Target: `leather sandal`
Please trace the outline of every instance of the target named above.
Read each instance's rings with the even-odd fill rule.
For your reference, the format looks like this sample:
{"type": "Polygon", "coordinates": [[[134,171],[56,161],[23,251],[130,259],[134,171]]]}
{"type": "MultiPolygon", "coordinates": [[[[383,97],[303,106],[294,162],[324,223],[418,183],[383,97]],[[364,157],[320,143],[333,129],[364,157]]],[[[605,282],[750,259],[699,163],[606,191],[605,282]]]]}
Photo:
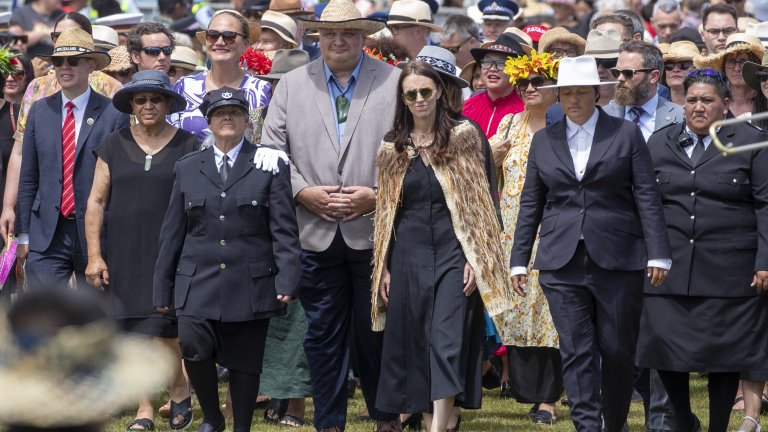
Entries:
{"type": "Polygon", "coordinates": [[[138,431],[145,432],[154,431],[155,427],[154,420],[147,418],[137,418],[132,421],[126,428],[126,430],[131,431],[138,431]],[[139,425],[139,428],[134,427],[139,425]]]}
{"type": "Polygon", "coordinates": [[[168,420],[169,427],[173,430],[180,430],[185,429],[193,422],[192,401],[191,395],[189,397],[178,403],[171,400],[170,416],[168,420]],[[179,415],[183,419],[181,423],[175,424],[174,421],[179,415]]]}

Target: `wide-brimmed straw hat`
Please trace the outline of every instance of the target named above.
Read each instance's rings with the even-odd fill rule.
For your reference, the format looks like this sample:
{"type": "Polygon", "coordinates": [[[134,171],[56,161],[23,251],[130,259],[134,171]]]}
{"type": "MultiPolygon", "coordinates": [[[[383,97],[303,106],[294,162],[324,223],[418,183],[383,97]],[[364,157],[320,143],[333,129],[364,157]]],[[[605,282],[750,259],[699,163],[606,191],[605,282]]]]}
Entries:
{"type": "Polygon", "coordinates": [[[764,71],[768,70],[768,51],[763,55],[761,65],[753,62],[745,62],[742,67],[742,74],[745,82],[752,88],[761,93],[762,89],[761,83],[756,76],[756,72],[760,71],[764,71]]]}
{"type": "Polygon", "coordinates": [[[619,57],[620,49],[622,42],[621,37],[618,32],[612,29],[604,31],[594,29],[589,32],[586,43],[584,54],[599,59],[615,59],[619,57]]]}
{"type": "Polygon", "coordinates": [[[293,18],[292,19],[289,15],[269,10],[262,15],[261,22],[262,31],[265,29],[269,29],[273,31],[282,39],[291,44],[292,48],[298,47],[298,43],[295,38],[298,30],[298,27],[293,18]]]}
{"type": "Polygon", "coordinates": [[[310,59],[309,55],[306,51],[299,49],[292,49],[288,50],[284,49],[276,50],[272,59],[272,67],[270,73],[265,75],[255,75],[257,78],[278,80],[281,79],[284,74],[309,63],[310,59]]]}
{"type": "Polygon", "coordinates": [[[112,101],[115,108],[122,112],[130,114],[133,113],[131,102],[132,95],[136,93],[153,93],[168,97],[170,100],[169,114],[185,110],[188,102],[178,93],[173,90],[168,75],[159,71],[153,70],[135,72],[130,82],[126,83],[121,90],[114,94],[112,101]]]}
{"type": "Polygon", "coordinates": [[[573,44],[576,48],[580,56],[584,54],[586,44],[586,40],[580,36],[570,31],[563,27],[555,27],[543,33],[539,42],[538,49],[539,52],[549,52],[549,50],[554,43],[561,42],[573,44]]]}
{"type": "Polygon", "coordinates": [[[188,47],[177,45],[174,50],[171,56],[171,65],[184,69],[197,72],[206,70],[205,67],[199,65],[197,54],[194,50],[188,47]]]}
{"type": "Polygon", "coordinates": [[[669,62],[690,61],[700,56],[700,52],[695,43],[688,41],[677,41],[668,45],[666,51],[662,51],[664,62],[669,62]]]}
{"type": "MultiPolygon", "coordinates": [[[[436,46],[427,45],[423,47],[416,57],[414,61],[421,61],[430,65],[444,78],[449,80],[459,87],[464,88],[469,87],[469,82],[457,75],[456,61],[455,57],[451,52],[444,48],[436,46]]],[[[397,67],[402,68],[410,62],[398,62],[397,67]]]]}
{"type": "Polygon", "coordinates": [[[92,25],[92,34],[95,48],[105,51],[109,51],[118,46],[119,44],[119,36],[116,30],[106,26],[100,25],[92,25]]]}
{"type": "Polygon", "coordinates": [[[413,25],[425,27],[434,32],[443,32],[442,28],[434,23],[431,10],[428,4],[421,0],[399,0],[392,3],[387,22],[387,26],[400,25],[413,25]]]}
{"type": "Polygon", "coordinates": [[[109,55],[104,52],[96,51],[92,36],[80,28],[74,28],[63,31],[58,38],[54,47],[53,52],[50,56],[39,56],[49,61],[53,57],[71,57],[75,56],[93,59],[96,64],[96,70],[100,70],[108,66],[111,60],[109,55]]]}
{"type": "Polygon", "coordinates": [[[107,422],[111,415],[133,404],[144,395],[153,393],[169,383],[179,360],[169,349],[149,338],[118,333],[114,324],[105,318],[97,299],[92,299],[77,290],[39,289],[22,294],[7,313],[0,313],[0,387],[3,393],[0,409],[0,424],[46,429],[79,427],[107,422]]]}
{"type": "Polygon", "coordinates": [[[101,70],[110,73],[116,73],[132,69],[134,65],[131,60],[130,55],[125,45],[121,45],[110,50],[109,53],[111,60],[110,64],[105,68],[101,70]]]}
{"type": "MultiPolygon", "coordinates": [[[[248,39],[251,44],[255,43],[259,38],[261,33],[260,24],[248,21],[248,35],[246,35],[248,39]]],[[[230,9],[223,9],[216,12],[211,19],[223,13],[232,14],[245,18],[238,12],[234,10],[230,9]]],[[[198,41],[204,46],[206,45],[206,31],[199,31],[195,33],[195,34],[198,41]]],[[[239,26],[238,29],[233,29],[239,32],[239,26]]]]}
{"type": "Polygon", "coordinates": [[[601,82],[597,69],[597,65],[594,57],[588,56],[581,56],[577,57],[566,57],[560,59],[558,74],[557,84],[539,87],[542,88],[555,88],[577,86],[616,85],[618,81],[601,82]]]}
{"type": "Polygon", "coordinates": [[[302,18],[297,19],[308,29],[342,29],[361,30],[367,36],[374,34],[386,26],[384,22],[364,18],[353,2],[349,0],[330,0],[323,10],[319,20],[313,20],[302,18]]]}
{"type": "Polygon", "coordinates": [[[483,43],[480,48],[474,48],[470,50],[470,52],[475,61],[480,62],[485,55],[492,53],[502,54],[506,56],[515,56],[524,55],[527,53],[514,35],[507,33],[502,33],[496,41],[483,43]]]}
{"type": "Polygon", "coordinates": [[[274,11],[278,12],[294,17],[305,16],[309,16],[313,15],[313,11],[308,11],[304,9],[300,0],[270,0],[268,9],[274,11]]]}
{"type": "Polygon", "coordinates": [[[711,68],[723,72],[724,70],[724,63],[726,55],[742,52],[747,52],[751,53],[758,59],[762,58],[765,50],[760,41],[757,37],[748,35],[743,33],[735,33],[728,37],[726,41],[726,48],[719,53],[707,56],[698,56],[694,61],[695,66],[700,69],[707,68],[711,68]]]}

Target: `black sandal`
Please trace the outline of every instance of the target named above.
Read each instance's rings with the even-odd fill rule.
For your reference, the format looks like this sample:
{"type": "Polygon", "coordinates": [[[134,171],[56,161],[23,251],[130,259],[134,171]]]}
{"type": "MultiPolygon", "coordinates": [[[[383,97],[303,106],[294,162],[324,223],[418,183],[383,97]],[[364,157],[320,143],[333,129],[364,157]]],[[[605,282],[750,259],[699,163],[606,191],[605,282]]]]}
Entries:
{"type": "Polygon", "coordinates": [[[170,416],[168,420],[169,427],[173,430],[181,430],[186,428],[193,422],[192,401],[191,395],[188,398],[178,403],[171,400],[170,416]],[[175,424],[173,420],[180,416],[184,419],[180,424],[175,424]]]}
{"type": "Polygon", "coordinates": [[[147,418],[137,418],[132,421],[126,428],[126,430],[131,431],[154,431],[155,427],[154,420],[147,418]],[[134,426],[139,426],[142,428],[134,428],[134,426]]]}
{"type": "Polygon", "coordinates": [[[279,423],[282,417],[285,416],[288,407],[289,399],[278,399],[272,398],[265,409],[263,417],[265,421],[272,423],[279,423]]]}
{"type": "Polygon", "coordinates": [[[285,414],[279,421],[280,425],[289,427],[298,428],[305,426],[305,420],[296,416],[288,414],[285,414]]]}

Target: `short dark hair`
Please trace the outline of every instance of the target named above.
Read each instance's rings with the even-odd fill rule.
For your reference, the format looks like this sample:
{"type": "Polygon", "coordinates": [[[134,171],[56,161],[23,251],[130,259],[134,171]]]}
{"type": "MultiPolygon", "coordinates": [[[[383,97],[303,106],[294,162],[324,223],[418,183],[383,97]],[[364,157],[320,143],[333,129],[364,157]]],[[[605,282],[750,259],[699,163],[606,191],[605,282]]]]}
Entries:
{"type": "Polygon", "coordinates": [[[625,42],[620,47],[620,52],[636,53],[641,55],[643,59],[643,68],[657,70],[661,72],[664,66],[663,56],[661,51],[653,44],[643,41],[633,39],[625,42]]]}
{"type": "Polygon", "coordinates": [[[620,25],[624,30],[624,34],[620,35],[623,40],[627,40],[631,39],[634,33],[634,27],[631,19],[627,16],[614,14],[604,15],[598,17],[590,23],[590,29],[594,29],[601,25],[607,23],[611,23],[620,25]]]}
{"type": "Polygon", "coordinates": [[[736,23],[738,22],[738,13],[736,9],[732,6],[728,4],[724,3],[710,5],[705,8],[702,14],[702,28],[706,30],[706,23],[708,18],[710,14],[724,14],[731,15],[736,23]]]}
{"type": "Polygon", "coordinates": [[[79,27],[87,33],[92,35],[92,25],[88,18],[81,14],[76,12],[70,12],[61,15],[55,22],[53,28],[55,29],[61,21],[67,20],[71,20],[77,23],[79,27]]]}
{"type": "Polygon", "coordinates": [[[127,35],[127,39],[126,46],[129,53],[140,53],[143,48],[141,37],[147,35],[161,33],[165,34],[169,38],[171,46],[175,46],[175,39],[173,33],[163,24],[156,22],[143,22],[136,25],[127,35]]]}
{"type": "Polygon", "coordinates": [[[636,13],[625,9],[615,11],[617,15],[627,16],[632,21],[633,25],[633,35],[637,33],[643,35],[645,31],[645,27],[642,18],[636,13]]]}
{"type": "Polygon", "coordinates": [[[692,85],[699,83],[711,85],[715,88],[716,92],[721,99],[731,98],[730,87],[724,75],[713,69],[697,69],[688,73],[683,83],[685,94],[692,85]]]}

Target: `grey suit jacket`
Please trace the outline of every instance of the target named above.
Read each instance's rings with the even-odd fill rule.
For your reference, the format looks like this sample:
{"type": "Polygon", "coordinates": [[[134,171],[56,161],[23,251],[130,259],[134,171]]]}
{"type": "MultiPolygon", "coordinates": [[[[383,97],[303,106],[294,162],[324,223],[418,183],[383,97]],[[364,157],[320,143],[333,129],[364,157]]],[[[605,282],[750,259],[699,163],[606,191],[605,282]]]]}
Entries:
{"type": "MultiPolygon", "coordinates": [[[[263,129],[261,143],[273,145],[289,154],[292,162],[291,180],[294,197],[303,189],[310,186],[333,186],[338,185],[375,187],[377,178],[375,159],[382,138],[392,127],[397,98],[396,91],[400,70],[363,54],[363,60],[351,103],[343,138],[339,144],[322,58],[285,74],[275,88],[263,129]]],[[[297,217],[302,248],[311,251],[323,251],[328,249],[339,227],[347,245],[358,250],[371,249],[373,225],[370,216],[362,216],[348,222],[327,222],[301,205],[297,205],[297,217]]]]}
{"type": "MultiPolygon", "coordinates": [[[[655,113],[655,131],[656,131],[673,123],[682,123],[684,120],[684,116],[683,107],[672,102],[662,97],[659,97],[655,113]]],[[[608,114],[620,118],[624,118],[626,111],[626,106],[618,105],[615,100],[611,100],[608,105],[604,107],[604,111],[608,114]]]]}

